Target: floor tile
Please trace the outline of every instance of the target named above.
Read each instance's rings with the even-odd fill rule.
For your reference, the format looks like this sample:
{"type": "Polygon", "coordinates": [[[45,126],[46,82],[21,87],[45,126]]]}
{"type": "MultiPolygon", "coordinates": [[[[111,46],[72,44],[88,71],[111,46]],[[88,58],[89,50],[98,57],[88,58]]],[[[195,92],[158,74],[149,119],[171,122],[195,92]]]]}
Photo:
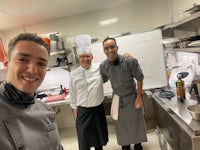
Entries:
{"type": "MultiPolygon", "coordinates": [[[[76,131],[75,127],[69,127],[71,128],[61,129],[59,131],[61,139],[61,144],[63,145],[64,149],[65,150],[78,150],[78,144],[76,131]]],[[[153,131],[147,132],[147,134],[148,142],[143,143],[143,150],[160,150],[158,139],[158,137],[155,131],[156,130],[151,130],[153,131]]],[[[113,123],[111,122],[112,123],[108,123],[109,138],[109,142],[108,143],[104,148],[104,150],[121,150],[121,148],[117,143],[115,132],[115,129],[113,123]]],[[[90,150],[94,150],[93,148],[90,150]]],[[[132,148],[133,150],[133,145],[132,148]]]]}

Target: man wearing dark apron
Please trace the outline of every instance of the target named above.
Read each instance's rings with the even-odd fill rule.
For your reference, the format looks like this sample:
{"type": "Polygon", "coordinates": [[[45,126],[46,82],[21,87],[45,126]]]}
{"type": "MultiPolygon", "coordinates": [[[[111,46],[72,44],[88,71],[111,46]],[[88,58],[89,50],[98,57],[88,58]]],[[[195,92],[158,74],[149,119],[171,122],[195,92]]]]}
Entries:
{"type": "Polygon", "coordinates": [[[137,60],[133,58],[126,58],[122,56],[117,53],[118,47],[115,38],[106,38],[103,42],[104,53],[107,57],[107,59],[101,63],[100,67],[100,71],[103,77],[104,81],[106,81],[110,79],[114,95],[111,108],[111,113],[115,121],[115,125],[118,144],[122,146],[122,150],[130,150],[130,145],[135,143],[134,148],[136,150],[142,150],[141,142],[146,142],[147,140],[146,134],[145,125],[142,109],[142,90],[143,80],[144,76],[140,67],[137,60]],[[134,78],[137,82],[137,91],[136,88],[136,84],[134,78]]]}
{"type": "Polygon", "coordinates": [[[93,58],[91,47],[91,37],[88,35],[79,35],[76,39],[78,47],[78,51],[80,66],[71,72],[70,78],[70,92],[71,106],[73,110],[74,114],[76,118],[76,124],[79,147],[79,150],[90,150],[90,147],[94,147],[97,150],[103,150],[103,146],[107,144],[108,140],[108,133],[107,126],[106,117],[103,104],[104,97],[103,90],[103,80],[100,73],[99,65],[91,63],[93,58]]]}

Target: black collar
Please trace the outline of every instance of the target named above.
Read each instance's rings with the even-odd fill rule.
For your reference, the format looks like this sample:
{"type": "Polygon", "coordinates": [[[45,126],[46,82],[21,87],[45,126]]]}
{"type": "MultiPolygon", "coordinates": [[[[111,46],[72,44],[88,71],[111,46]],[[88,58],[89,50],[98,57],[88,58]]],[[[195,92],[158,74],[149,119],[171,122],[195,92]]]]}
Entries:
{"type": "Polygon", "coordinates": [[[111,62],[109,60],[109,64],[114,65],[119,65],[120,61],[120,57],[118,57],[118,58],[111,62]]]}
{"type": "Polygon", "coordinates": [[[35,103],[35,96],[32,97],[23,92],[22,92],[17,89],[10,83],[8,83],[4,82],[1,88],[3,96],[10,102],[14,105],[24,105],[28,106],[27,105],[35,103]]]}

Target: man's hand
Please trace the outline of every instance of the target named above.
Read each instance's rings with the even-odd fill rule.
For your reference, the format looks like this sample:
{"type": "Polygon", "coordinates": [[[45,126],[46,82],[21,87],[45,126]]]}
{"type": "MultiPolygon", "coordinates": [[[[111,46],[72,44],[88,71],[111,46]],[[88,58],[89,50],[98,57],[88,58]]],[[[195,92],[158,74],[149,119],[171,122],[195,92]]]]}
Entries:
{"type": "Polygon", "coordinates": [[[77,114],[78,110],[77,109],[73,109],[74,120],[75,119],[77,118],[77,114]]]}
{"type": "Polygon", "coordinates": [[[138,109],[142,107],[142,89],[143,81],[142,80],[138,80],[137,83],[137,97],[135,101],[135,108],[138,109]]]}
{"type": "Polygon", "coordinates": [[[134,57],[130,54],[132,53],[126,52],[125,53],[124,51],[123,56],[127,58],[134,57]]]}
{"type": "Polygon", "coordinates": [[[139,98],[137,97],[135,101],[135,108],[138,109],[142,107],[142,98],[140,96],[139,98]]]}

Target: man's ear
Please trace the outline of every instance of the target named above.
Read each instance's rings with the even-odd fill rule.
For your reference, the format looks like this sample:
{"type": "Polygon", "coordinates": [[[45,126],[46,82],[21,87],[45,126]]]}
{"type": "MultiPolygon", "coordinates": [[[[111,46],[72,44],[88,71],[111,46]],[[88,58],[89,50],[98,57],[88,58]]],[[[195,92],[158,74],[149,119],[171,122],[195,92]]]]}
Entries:
{"type": "Polygon", "coordinates": [[[8,68],[8,64],[9,60],[8,57],[5,56],[3,63],[4,65],[4,69],[7,70],[8,68]]]}

